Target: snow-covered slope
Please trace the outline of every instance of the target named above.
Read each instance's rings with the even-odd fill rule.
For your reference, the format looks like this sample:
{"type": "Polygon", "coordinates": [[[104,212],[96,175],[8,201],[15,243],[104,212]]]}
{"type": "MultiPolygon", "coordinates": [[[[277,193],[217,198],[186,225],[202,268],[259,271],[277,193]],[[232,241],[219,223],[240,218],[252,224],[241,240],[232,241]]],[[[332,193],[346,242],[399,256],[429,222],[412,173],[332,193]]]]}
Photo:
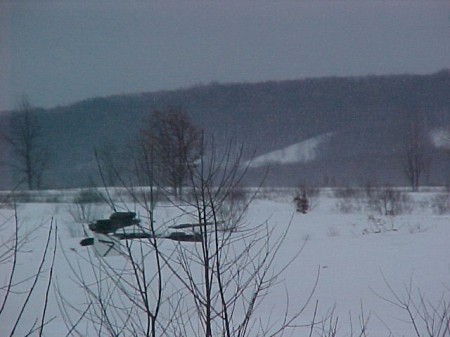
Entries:
{"type": "Polygon", "coordinates": [[[323,144],[330,140],[334,133],[330,132],[314,137],[305,140],[299,143],[294,144],[284,148],[261,155],[246,163],[250,168],[255,168],[272,164],[282,164],[305,163],[316,159],[319,147],[323,144]]]}

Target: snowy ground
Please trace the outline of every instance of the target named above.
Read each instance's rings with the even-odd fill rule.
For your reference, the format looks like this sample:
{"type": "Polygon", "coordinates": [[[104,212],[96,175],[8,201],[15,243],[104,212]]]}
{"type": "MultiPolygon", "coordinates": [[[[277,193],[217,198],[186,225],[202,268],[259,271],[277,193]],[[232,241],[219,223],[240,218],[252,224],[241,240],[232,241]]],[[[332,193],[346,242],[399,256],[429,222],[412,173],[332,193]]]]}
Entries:
{"type": "MultiPolygon", "coordinates": [[[[316,300],[319,306],[317,317],[323,317],[334,308],[333,317],[339,317],[338,336],[350,336],[351,325],[357,331],[361,317],[369,318],[368,329],[370,336],[410,336],[414,334],[413,326],[409,323],[407,313],[383,298],[394,299],[390,287],[398,296],[405,297],[411,284],[415,302],[419,303],[419,293],[436,307],[443,295],[448,304],[450,300],[450,215],[436,215],[428,205],[428,201],[433,197],[434,192],[418,193],[413,196],[416,202],[410,213],[393,216],[382,216],[376,212],[356,208],[345,214],[338,210],[339,201],[328,190],[314,201],[312,210],[307,215],[295,212],[291,192],[268,193],[254,201],[247,214],[246,221],[249,226],[266,222],[280,232],[289,227],[289,233],[278,255],[280,265],[291,257],[304,245],[302,253],[283,274],[283,282],[272,289],[258,309],[262,318],[275,316],[285,310],[288,295],[290,309],[294,311],[302,306],[310,293],[319,271],[319,280],[310,305],[301,317],[299,323],[310,323],[316,300]]],[[[75,306],[83,301],[83,294],[73,281],[73,273],[67,266],[67,260],[87,253],[88,248],[77,245],[83,233],[73,227],[72,205],[65,203],[28,203],[20,205],[18,209],[20,232],[30,234],[18,257],[16,282],[31,277],[38,267],[50,223],[58,225],[58,243],[53,282],[67,298],[72,299],[75,306]]],[[[45,294],[45,278],[38,280],[37,289],[15,335],[20,336],[31,327],[42,307],[42,299],[45,294]]],[[[6,307],[0,317],[0,336],[9,336],[19,309],[25,298],[25,294],[13,292],[9,297],[6,307]]],[[[57,305],[55,291],[51,289],[47,319],[52,319],[44,331],[45,336],[64,336],[67,332],[57,305]]],[[[0,238],[2,243],[7,242],[14,228],[13,211],[4,207],[0,212],[1,219],[0,238]]],[[[174,219],[178,211],[172,207],[160,207],[155,211],[160,221],[174,219]]],[[[11,266],[11,262],[0,264],[0,282],[6,285],[11,266]]],[[[91,215],[97,218],[108,217],[110,210],[105,206],[96,206],[91,215]]],[[[308,335],[310,330],[299,328],[293,336],[308,335]]],[[[31,285],[29,280],[18,287],[31,285]]],[[[3,289],[0,298],[4,297],[3,289]]]]}

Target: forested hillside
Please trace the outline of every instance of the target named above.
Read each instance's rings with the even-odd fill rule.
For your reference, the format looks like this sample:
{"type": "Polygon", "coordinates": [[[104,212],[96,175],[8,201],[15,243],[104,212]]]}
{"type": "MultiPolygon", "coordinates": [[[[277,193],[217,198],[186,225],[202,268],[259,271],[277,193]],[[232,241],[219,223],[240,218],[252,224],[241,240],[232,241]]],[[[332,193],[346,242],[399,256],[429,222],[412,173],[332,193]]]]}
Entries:
{"type": "MultiPolygon", "coordinates": [[[[39,110],[38,118],[45,132],[45,137],[51,154],[43,184],[47,188],[71,187],[90,184],[95,177],[94,149],[111,151],[126,167],[129,150],[144,124],[143,120],[154,110],[169,106],[182,107],[187,111],[193,122],[212,134],[218,143],[232,139],[238,144],[243,144],[249,153],[254,152],[259,155],[327,133],[332,133],[331,140],[319,147],[315,160],[305,163],[294,163],[276,166],[267,179],[267,183],[277,185],[295,185],[302,181],[318,184],[328,183],[339,184],[364,184],[369,181],[406,185],[400,162],[404,140],[410,132],[411,121],[420,121],[420,125],[427,134],[438,129],[450,130],[450,70],[444,70],[438,73],[429,75],[399,75],[338,78],[317,78],[260,83],[210,84],[172,91],[94,98],[71,105],[39,110]]],[[[441,184],[447,182],[450,160],[446,146],[436,146],[430,139],[427,145],[432,161],[427,174],[423,176],[424,183],[441,184]]],[[[11,149],[2,144],[1,188],[8,188],[14,184],[14,173],[7,173],[6,166],[11,157],[11,149]]],[[[6,130],[10,113],[4,112],[1,117],[2,134],[6,130]]],[[[264,168],[258,168],[253,172],[261,172],[264,168]]],[[[255,183],[256,179],[250,179],[248,183],[255,183]]]]}

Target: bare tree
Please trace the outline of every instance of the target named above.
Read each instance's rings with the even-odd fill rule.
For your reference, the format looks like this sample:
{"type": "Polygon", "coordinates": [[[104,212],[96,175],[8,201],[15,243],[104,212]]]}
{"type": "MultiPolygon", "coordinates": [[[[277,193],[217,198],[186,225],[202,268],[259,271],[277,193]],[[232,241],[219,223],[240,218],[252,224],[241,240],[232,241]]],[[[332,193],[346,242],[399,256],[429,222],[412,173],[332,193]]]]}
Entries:
{"type": "Polygon", "coordinates": [[[407,132],[404,145],[404,152],[402,161],[403,171],[413,191],[418,191],[421,179],[424,173],[426,173],[430,166],[431,162],[431,156],[428,149],[428,138],[426,134],[424,122],[417,116],[413,116],[410,122],[407,132]]]}
{"type": "MultiPolygon", "coordinates": [[[[91,331],[94,336],[149,336],[153,337],[163,334],[168,323],[162,323],[159,319],[161,307],[170,300],[170,296],[165,293],[164,264],[161,257],[160,242],[157,238],[153,213],[157,202],[153,184],[154,167],[152,158],[145,151],[134,164],[135,170],[135,177],[133,181],[137,182],[138,187],[128,185],[130,181],[123,176],[123,172],[116,167],[114,162],[108,162],[108,179],[112,178],[122,185],[111,188],[104,184],[105,201],[113,211],[127,209],[131,204],[134,209],[139,209],[143,218],[147,220],[145,224],[136,226],[139,233],[145,232],[150,234],[146,239],[138,240],[128,240],[121,246],[119,254],[124,259],[119,262],[111,262],[106,258],[98,258],[89,251],[87,255],[77,253],[75,261],[66,254],[67,265],[72,270],[76,284],[84,290],[86,301],[84,306],[78,307],[71,302],[62,291],[58,289],[58,302],[63,319],[70,335],[86,336],[86,330],[91,331]]],[[[102,166],[105,162],[96,156],[103,183],[107,182],[102,166]]]]}
{"type": "MultiPolygon", "coordinates": [[[[53,279],[57,242],[57,225],[52,220],[49,227],[46,240],[40,260],[35,271],[25,276],[19,272],[19,267],[22,262],[24,256],[28,253],[25,247],[29,240],[29,235],[25,232],[22,233],[19,224],[18,212],[16,207],[14,207],[14,214],[0,225],[0,230],[5,229],[1,227],[8,225],[10,229],[13,222],[13,234],[0,242],[0,265],[6,274],[6,283],[0,284],[0,325],[2,331],[9,334],[8,336],[15,336],[19,335],[26,336],[34,335],[39,336],[43,336],[45,326],[49,324],[55,317],[48,317],[48,307],[50,296],[50,291],[53,279]],[[37,314],[33,321],[25,319],[26,312],[34,311],[37,314]],[[41,296],[37,301],[39,306],[31,305],[33,295],[34,297],[41,296]],[[40,312],[36,311],[40,308],[40,312]]],[[[32,269],[30,265],[26,268],[32,269]]]]}
{"type": "Polygon", "coordinates": [[[139,241],[127,240],[122,246],[122,261],[94,257],[89,254],[77,254],[76,259],[67,256],[67,264],[73,271],[77,284],[85,290],[86,299],[84,307],[76,307],[60,293],[60,305],[63,317],[71,334],[86,335],[86,331],[92,331],[93,335],[174,336],[247,336],[257,334],[279,336],[287,329],[295,326],[298,318],[311,298],[312,292],[306,294],[305,306],[299,306],[297,301],[292,314],[288,306],[278,325],[267,322],[261,323],[258,313],[259,304],[272,287],[276,285],[279,276],[297,255],[293,256],[284,266],[274,266],[275,258],[281,247],[287,232],[282,230],[278,235],[267,223],[246,227],[244,219],[253,195],[247,196],[242,188],[242,180],[247,170],[240,165],[241,151],[233,151],[231,144],[224,153],[219,153],[213,144],[206,145],[202,140],[200,150],[200,160],[194,165],[189,161],[185,163],[187,170],[186,192],[182,200],[166,197],[161,208],[171,207],[177,215],[175,219],[163,219],[159,226],[154,221],[155,206],[154,173],[153,160],[150,156],[136,164],[137,176],[140,183],[150,187],[143,188],[126,186],[126,179],[121,179],[132,203],[118,204],[112,197],[110,203],[114,209],[132,208],[146,211],[146,220],[141,229],[151,233],[150,237],[139,241]],[[161,236],[155,234],[168,230],[166,223],[174,223],[179,217],[192,219],[192,223],[175,228],[179,231],[192,232],[191,237],[195,236],[195,242],[160,242],[161,236]]]}
{"type": "Polygon", "coordinates": [[[408,194],[403,192],[399,189],[395,189],[395,188],[388,184],[387,185],[374,188],[373,187],[367,195],[367,205],[368,209],[378,212],[380,215],[389,216],[395,216],[412,210],[412,201],[408,194]]]}
{"type": "MultiPolygon", "coordinates": [[[[246,226],[244,221],[247,209],[253,197],[245,197],[246,202],[243,207],[241,198],[229,197],[237,194],[236,189],[240,190],[241,181],[245,174],[245,169],[240,166],[242,151],[235,152],[230,145],[223,153],[219,153],[213,143],[207,144],[202,140],[200,161],[195,166],[189,166],[190,198],[183,201],[190,206],[182,210],[194,218],[201,241],[194,248],[179,244],[175,255],[167,261],[167,265],[181,284],[184,295],[175,315],[177,319],[171,327],[171,335],[222,336],[247,336],[251,335],[274,336],[280,334],[293,327],[305,307],[299,306],[292,312],[287,308],[279,325],[266,321],[262,323],[257,309],[265,296],[276,283],[280,274],[287,268],[296,256],[291,257],[283,266],[274,266],[275,259],[287,233],[285,230],[278,237],[266,222],[255,226],[246,226]],[[238,207],[229,204],[234,203],[240,200],[238,207]],[[221,212],[224,207],[227,211],[221,212]]],[[[307,295],[306,304],[311,297],[312,292],[307,295]]]]}
{"type": "MultiPolygon", "coordinates": [[[[414,335],[418,337],[446,337],[450,336],[450,292],[448,286],[438,299],[433,302],[426,298],[424,294],[420,290],[414,291],[413,286],[412,277],[407,285],[405,284],[402,291],[396,290],[386,279],[383,274],[384,281],[387,287],[389,296],[384,296],[377,293],[375,294],[398,309],[405,314],[405,322],[408,322],[412,328],[410,335],[414,335]]],[[[390,330],[390,336],[394,335],[390,330]]]]}
{"type": "Polygon", "coordinates": [[[3,137],[11,147],[13,159],[9,164],[19,176],[20,181],[24,181],[30,190],[41,188],[43,175],[48,165],[49,153],[43,141],[44,135],[43,130],[36,116],[36,109],[32,107],[27,99],[23,98],[18,111],[12,114],[10,120],[9,133],[3,137]]]}
{"type": "Polygon", "coordinates": [[[187,164],[193,164],[199,157],[199,143],[201,134],[201,130],[192,124],[186,112],[182,109],[171,107],[162,110],[157,110],[153,112],[147,123],[147,127],[142,130],[142,141],[148,153],[152,152],[152,156],[155,160],[160,183],[165,184],[171,187],[175,196],[181,195],[183,185],[187,179],[188,169],[187,164]]]}

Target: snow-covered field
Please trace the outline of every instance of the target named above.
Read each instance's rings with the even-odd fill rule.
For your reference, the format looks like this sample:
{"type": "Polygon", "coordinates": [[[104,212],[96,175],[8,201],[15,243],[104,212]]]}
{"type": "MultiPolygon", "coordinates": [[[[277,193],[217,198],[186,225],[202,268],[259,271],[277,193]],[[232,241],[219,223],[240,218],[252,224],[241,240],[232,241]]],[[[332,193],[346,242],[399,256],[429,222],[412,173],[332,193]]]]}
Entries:
{"type": "MultiPolygon", "coordinates": [[[[277,256],[276,266],[282,265],[304,247],[298,258],[285,270],[279,283],[273,286],[257,310],[257,314],[263,319],[282,320],[287,304],[292,313],[302,307],[310,294],[319,272],[319,279],[310,304],[297,321],[298,325],[311,323],[317,300],[318,306],[316,321],[329,317],[338,318],[337,336],[345,336],[360,335],[360,320],[368,319],[367,330],[369,336],[411,336],[415,333],[407,312],[388,300],[396,302],[395,295],[406,301],[408,293],[412,294],[411,303],[415,303],[419,310],[423,307],[441,310],[442,301],[450,303],[450,215],[434,213],[428,201],[435,195],[434,191],[417,193],[412,196],[415,202],[409,212],[393,216],[385,216],[362,207],[354,207],[345,213],[341,211],[342,200],[338,199],[328,190],[323,191],[314,201],[312,210],[306,214],[297,213],[292,202],[292,191],[267,192],[253,202],[245,218],[247,226],[257,225],[265,222],[279,234],[288,229],[288,234],[277,256]]],[[[13,289],[0,316],[0,336],[9,336],[26,296],[21,290],[30,288],[34,274],[39,266],[50,224],[57,225],[57,242],[53,280],[49,294],[48,308],[45,319],[50,321],[44,329],[44,336],[65,336],[68,332],[58,306],[56,289],[76,307],[84,305],[85,297],[83,291],[77,286],[73,272],[68,266],[68,261],[82,261],[81,257],[86,256],[90,248],[78,246],[83,234],[74,222],[74,206],[67,203],[25,203],[18,206],[18,219],[20,234],[28,236],[18,255],[13,289]]],[[[46,293],[47,277],[53,249],[50,242],[50,251],[45,262],[43,276],[39,279],[34,292],[20,322],[15,335],[22,336],[32,327],[36,318],[40,317],[46,293]]],[[[14,211],[10,208],[1,208],[0,238],[3,245],[0,252],[0,258],[12,242],[10,238],[14,229],[14,211]]],[[[160,223],[176,219],[179,209],[160,204],[154,213],[160,223]]],[[[0,281],[2,286],[8,283],[13,257],[0,263],[0,281]]],[[[90,208],[92,218],[109,217],[110,209],[104,205],[90,208]]],[[[309,336],[309,328],[298,327],[292,336],[309,336]]],[[[1,287],[0,306],[5,295],[5,289],[1,287]]],[[[169,249],[178,243],[168,242],[164,249],[169,249]]],[[[312,335],[322,336],[319,329],[312,335]]],[[[83,271],[88,275],[91,271],[86,267],[83,271]]],[[[110,261],[116,261],[122,257],[116,256],[110,261]]],[[[97,335],[93,330],[85,335],[97,335]]]]}

